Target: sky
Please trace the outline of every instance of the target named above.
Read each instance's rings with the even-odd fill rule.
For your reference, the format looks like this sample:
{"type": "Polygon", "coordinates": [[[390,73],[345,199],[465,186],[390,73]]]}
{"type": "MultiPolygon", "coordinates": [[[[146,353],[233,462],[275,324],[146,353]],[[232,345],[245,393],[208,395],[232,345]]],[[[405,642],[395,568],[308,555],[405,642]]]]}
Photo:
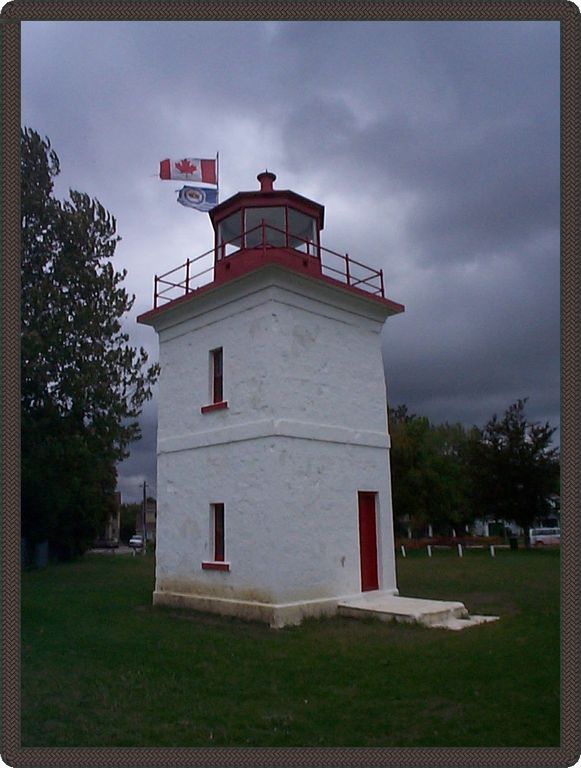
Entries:
{"type": "MultiPolygon", "coordinates": [[[[167,157],[220,157],[220,201],[242,190],[258,190],[257,174],[266,169],[277,174],[275,189],[291,189],[326,206],[321,244],[384,271],[387,297],[404,304],[407,311],[388,320],[381,335],[389,406],[403,405],[432,421],[482,426],[519,398],[528,397],[527,417],[559,427],[559,197],[559,22],[23,22],[22,26],[22,123],[49,137],[62,165],[54,193],[64,199],[73,188],[98,199],[116,218],[121,238],[113,264],[128,273],[124,284],[136,302],[123,324],[133,346],[144,346],[152,363],[159,356],[155,330],[135,323],[137,315],[152,307],[153,278],[214,246],[210,216],[177,204],[179,182],[159,180],[159,161],[167,157]]],[[[152,496],[156,493],[156,392],[141,414],[142,437],[118,468],[123,502],[140,500],[144,479],[152,496]]]]}

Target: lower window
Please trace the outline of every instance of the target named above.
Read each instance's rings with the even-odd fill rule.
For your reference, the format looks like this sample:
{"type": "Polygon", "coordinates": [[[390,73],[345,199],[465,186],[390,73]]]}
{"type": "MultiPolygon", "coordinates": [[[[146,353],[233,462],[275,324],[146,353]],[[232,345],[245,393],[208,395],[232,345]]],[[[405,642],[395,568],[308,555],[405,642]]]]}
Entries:
{"type": "Polygon", "coordinates": [[[212,503],[210,506],[210,549],[213,559],[208,561],[203,561],[201,565],[203,570],[230,571],[230,564],[225,561],[225,534],[224,503],[212,503]]]}
{"type": "Polygon", "coordinates": [[[225,539],[224,516],[224,503],[216,503],[211,505],[211,521],[213,544],[213,558],[215,562],[223,562],[225,558],[225,539]]]}

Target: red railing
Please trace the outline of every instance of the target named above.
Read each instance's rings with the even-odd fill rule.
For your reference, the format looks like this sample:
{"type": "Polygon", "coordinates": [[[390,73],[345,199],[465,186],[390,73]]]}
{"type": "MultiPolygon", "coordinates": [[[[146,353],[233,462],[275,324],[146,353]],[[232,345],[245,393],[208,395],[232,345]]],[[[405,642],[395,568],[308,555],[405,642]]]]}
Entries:
{"type": "Polygon", "coordinates": [[[160,302],[170,302],[211,282],[213,278],[205,279],[213,271],[216,258],[223,259],[233,258],[241,250],[262,248],[264,255],[268,249],[286,249],[303,253],[320,260],[323,275],[343,284],[360,289],[377,296],[384,297],[384,287],[383,270],[377,270],[351,258],[348,254],[341,254],[263,222],[259,225],[249,230],[237,237],[186,262],[154,279],[154,308],[158,307],[160,302]],[[276,238],[270,238],[275,242],[268,242],[267,231],[284,235],[284,242],[280,244],[276,242],[276,238]],[[248,246],[248,236],[260,230],[261,237],[255,242],[248,246]],[[183,279],[176,281],[173,277],[176,273],[183,274],[183,279]],[[237,249],[230,253],[226,253],[228,245],[237,249]],[[205,268],[192,274],[192,270],[202,266],[205,268]],[[289,246],[289,234],[295,246],[289,246]],[[244,242],[245,248],[238,247],[244,242]]]}

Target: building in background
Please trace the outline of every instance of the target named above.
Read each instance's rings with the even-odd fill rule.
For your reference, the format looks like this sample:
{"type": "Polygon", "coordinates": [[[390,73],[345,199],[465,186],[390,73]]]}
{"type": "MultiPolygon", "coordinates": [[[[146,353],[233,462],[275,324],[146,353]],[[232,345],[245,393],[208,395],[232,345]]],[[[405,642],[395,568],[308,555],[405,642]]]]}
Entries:
{"type": "MultiPolygon", "coordinates": [[[[157,504],[156,500],[151,497],[147,497],[145,504],[145,519],[146,541],[153,543],[156,539],[156,530],[157,504]]],[[[144,519],[143,514],[143,505],[140,505],[140,509],[136,512],[135,525],[135,532],[141,534],[143,530],[144,519]]]]}
{"type": "Polygon", "coordinates": [[[95,547],[99,547],[114,548],[119,546],[120,536],[121,514],[121,493],[117,490],[114,494],[114,507],[111,515],[108,520],[104,529],[95,543],[95,547]]]}

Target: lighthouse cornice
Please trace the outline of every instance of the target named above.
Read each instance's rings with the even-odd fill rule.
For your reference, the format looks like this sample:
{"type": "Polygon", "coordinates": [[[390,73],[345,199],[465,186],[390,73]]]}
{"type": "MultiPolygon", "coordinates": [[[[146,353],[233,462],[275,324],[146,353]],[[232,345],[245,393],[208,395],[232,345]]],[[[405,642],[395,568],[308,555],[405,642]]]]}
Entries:
{"type": "MultiPolygon", "coordinates": [[[[386,318],[404,311],[404,305],[361,291],[351,289],[334,280],[323,277],[312,278],[275,262],[267,262],[254,270],[240,275],[224,283],[210,283],[169,303],[141,314],[137,319],[139,323],[153,326],[158,330],[166,329],[187,319],[202,315],[208,323],[208,314],[212,309],[221,310],[221,315],[230,303],[263,291],[269,288],[281,288],[285,293],[286,300],[311,303],[312,312],[319,313],[332,310],[341,312],[344,318],[351,316],[353,322],[360,322],[362,318],[383,324],[386,318]]],[[[252,304],[257,300],[251,299],[252,304]]]]}

